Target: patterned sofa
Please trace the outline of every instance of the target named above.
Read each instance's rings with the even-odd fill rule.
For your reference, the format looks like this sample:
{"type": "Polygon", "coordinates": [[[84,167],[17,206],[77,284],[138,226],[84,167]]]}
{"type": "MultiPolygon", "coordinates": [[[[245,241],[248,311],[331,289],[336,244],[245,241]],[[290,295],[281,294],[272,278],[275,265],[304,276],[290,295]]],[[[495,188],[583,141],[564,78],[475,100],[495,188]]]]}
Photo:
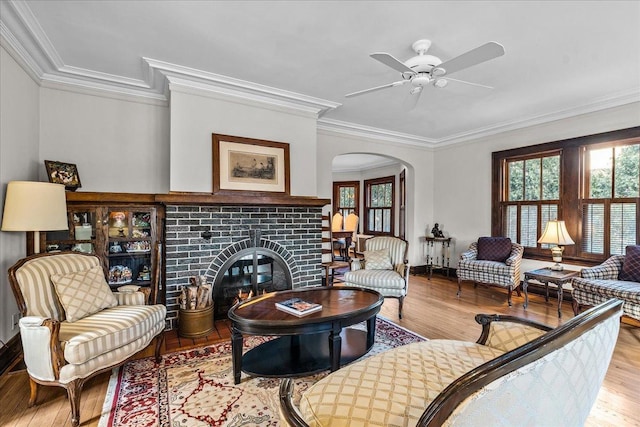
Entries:
{"type": "Polygon", "coordinates": [[[72,426],[78,426],[80,421],[80,397],[85,380],[123,363],[134,354],[148,346],[157,335],[155,352],[156,360],[160,361],[160,352],[165,325],[166,309],[165,305],[146,305],[148,295],[130,286],[127,292],[110,292],[99,258],[93,255],[73,252],[38,254],[21,260],[9,269],[10,283],[22,316],[19,323],[25,364],[29,375],[31,391],[29,407],[36,403],[38,384],[58,386],[66,388],[71,408],[72,426]]]}
{"type": "MultiPolygon", "coordinates": [[[[624,268],[630,269],[632,260],[628,260],[629,254],[629,248],[626,255],[613,255],[603,263],[595,267],[582,269],[579,277],[572,278],[572,288],[573,310],[576,315],[586,306],[593,306],[601,303],[611,298],[616,298],[623,301],[623,311],[625,315],[640,321],[640,282],[626,279],[635,279],[635,276],[624,276],[623,272],[624,268]]],[[[637,250],[640,253],[640,246],[636,246],[637,250]]],[[[639,263],[636,268],[640,268],[639,263]]]]}
{"type": "Polygon", "coordinates": [[[346,426],[370,427],[395,426],[479,426],[549,425],[582,426],[590,412],[608,368],[620,328],[621,301],[610,300],[577,316],[555,329],[529,321],[509,316],[479,315],[475,319],[483,325],[482,334],[476,343],[448,340],[431,340],[399,347],[361,360],[329,374],[302,393],[299,405],[293,403],[293,381],[285,378],[280,387],[280,413],[283,424],[297,427],[346,426]]]}

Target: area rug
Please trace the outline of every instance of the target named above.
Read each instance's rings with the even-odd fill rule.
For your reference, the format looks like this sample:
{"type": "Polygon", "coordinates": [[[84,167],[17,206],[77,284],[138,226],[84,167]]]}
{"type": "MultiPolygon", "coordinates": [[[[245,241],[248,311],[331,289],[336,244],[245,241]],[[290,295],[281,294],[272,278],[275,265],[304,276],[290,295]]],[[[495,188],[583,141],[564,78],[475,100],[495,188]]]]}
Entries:
{"type": "MultiPolygon", "coordinates": [[[[248,426],[279,426],[278,378],[251,377],[243,373],[241,383],[234,386],[230,343],[221,343],[201,348],[166,354],[158,365],[152,357],[129,362],[112,374],[99,423],[100,427],[166,426],[171,427],[221,426],[233,427],[248,426]]],[[[386,319],[377,317],[375,343],[367,357],[401,345],[425,340],[425,338],[405,329],[386,319]]],[[[325,372],[295,379],[296,400],[310,386],[329,372],[325,372]]],[[[264,337],[245,337],[244,342],[244,352],[269,339],[264,337]]],[[[364,323],[353,327],[364,329],[364,323]]]]}

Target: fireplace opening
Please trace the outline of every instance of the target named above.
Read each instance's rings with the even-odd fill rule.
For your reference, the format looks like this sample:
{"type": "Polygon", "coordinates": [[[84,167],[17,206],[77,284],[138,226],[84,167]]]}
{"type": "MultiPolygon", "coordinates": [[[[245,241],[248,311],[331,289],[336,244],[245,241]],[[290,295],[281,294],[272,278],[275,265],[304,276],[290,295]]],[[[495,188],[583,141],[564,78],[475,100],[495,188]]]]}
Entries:
{"type": "Polygon", "coordinates": [[[292,289],[292,275],[286,263],[277,253],[265,248],[254,247],[239,251],[224,263],[215,279],[213,292],[214,304],[214,319],[227,319],[227,313],[231,306],[237,302],[239,297],[243,299],[251,295],[255,296],[271,292],[292,289]]]}

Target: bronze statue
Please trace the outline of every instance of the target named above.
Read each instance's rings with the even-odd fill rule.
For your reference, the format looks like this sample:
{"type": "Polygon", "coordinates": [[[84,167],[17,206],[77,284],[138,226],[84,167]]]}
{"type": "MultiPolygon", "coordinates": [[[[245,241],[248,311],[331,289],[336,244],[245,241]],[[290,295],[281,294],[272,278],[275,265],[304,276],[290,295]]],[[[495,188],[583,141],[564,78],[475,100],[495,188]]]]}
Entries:
{"type": "Polygon", "coordinates": [[[439,238],[443,238],[444,236],[443,232],[439,228],[439,224],[437,223],[435,223],[433,229],[432,227],[431,233],[433,236],[434,237],[439,238]]]}

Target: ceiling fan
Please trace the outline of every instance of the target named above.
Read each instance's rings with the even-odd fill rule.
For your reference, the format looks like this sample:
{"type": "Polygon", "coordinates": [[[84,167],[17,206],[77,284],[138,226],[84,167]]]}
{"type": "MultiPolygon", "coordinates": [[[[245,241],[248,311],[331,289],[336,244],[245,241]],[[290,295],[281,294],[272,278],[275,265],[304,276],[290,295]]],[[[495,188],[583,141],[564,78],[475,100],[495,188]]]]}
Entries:
{"type": "Polygon", "coordinates": [[[489,42],[449,60],[444,62],[440,58],[426,54],[431,45],[431,40],[422,39],[412,43],[412,49],[418,54],[404,62],[402,62],[391,55],[383,52],[377,52],[370,55],[373,59],[377,60],[401,73],[402,80],[387,84],[347,94],[346,97],[353,97],[383,89],[404,85],[409,83],[413,86],[409,93],[414,96],[414,107],[417,102],[425,86],[432,85],[438,88],[443,88],[447,85],[449,80],[482,87],[490,88],[492,87],[451,78],[449,75],[461,70],[504,55],[504,48],[501,44],[494,42],[489,42]]]}

